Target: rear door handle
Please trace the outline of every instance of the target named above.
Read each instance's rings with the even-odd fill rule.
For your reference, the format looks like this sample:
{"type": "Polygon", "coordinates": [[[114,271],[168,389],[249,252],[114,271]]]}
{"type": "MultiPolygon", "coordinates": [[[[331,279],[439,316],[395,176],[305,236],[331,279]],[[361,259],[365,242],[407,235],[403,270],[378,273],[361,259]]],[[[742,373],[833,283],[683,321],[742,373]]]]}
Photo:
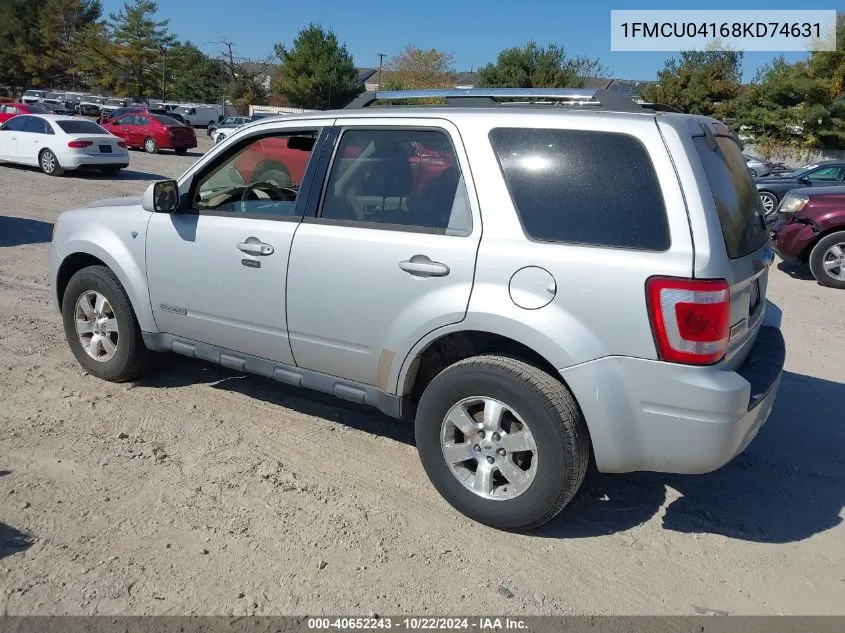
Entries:
{"type": "Polygon", "coordinates": [[[263,256],[272,254],[274,250],[273,246],[269,244],[261,242],[258,238],[250,237],[245,241],[237,244],[238,249],[247,254],[258,256],[263,256]]]}
{"type": "Polygon", "coordinates": [[[425,255],[415,255],[408,260],[402,261],[399,264],[400,269],[417,276],[439,277],[448,275],[450,270],[447,265],[440,262],[433,261],[425,255]]]}

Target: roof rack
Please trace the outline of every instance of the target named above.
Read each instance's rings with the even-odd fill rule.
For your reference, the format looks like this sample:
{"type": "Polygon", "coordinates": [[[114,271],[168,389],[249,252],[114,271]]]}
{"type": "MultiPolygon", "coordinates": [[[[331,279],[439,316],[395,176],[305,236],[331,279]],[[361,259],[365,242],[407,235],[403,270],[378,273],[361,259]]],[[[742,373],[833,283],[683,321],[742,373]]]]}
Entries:
{"type": "Polygon", "coordinates": [[[346,108],[357,108],[368,107],[378,101],[440,98],[445,99],[446,105],[463,106],[542,105],[584,107],[591,109],[638,112],[644,110],[679,111],[674,108],[660,104],[639,103],[629,96],[614,90],[570,88],[469,88],[465,89],[437,89],[364,92],[346,106],[346,108]]]}

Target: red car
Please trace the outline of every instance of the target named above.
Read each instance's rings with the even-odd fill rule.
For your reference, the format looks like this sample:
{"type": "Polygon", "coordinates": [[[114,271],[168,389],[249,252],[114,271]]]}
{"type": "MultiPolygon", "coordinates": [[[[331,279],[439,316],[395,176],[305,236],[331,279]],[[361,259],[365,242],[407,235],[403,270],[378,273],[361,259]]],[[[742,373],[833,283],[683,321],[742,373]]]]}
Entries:
{"type": "Polygon", "coordinates": [[[809,266],[813,276],[820,284],[834,288],[845,289],[845,186],[793,189],[784,196],[778,208],[771,232],[774,249],[782,259],[809,266]]]}
{"type": "Polygon", "coordinates": [[[161,149],[173,149],[178,154],[185,154],[189,148],[197,147],[197,139],[193,127],[182,125],[179,121],[167,116],[145,112],[132,112],[109,121],[101,126],[111,133],[124,139],[129,148],[142,148],[149,153],[156,153],[161,149]]]}
{"type": "Polygon", "coordinates": [[[31,104],[19,103],[8,103],[6,104],[0,104],[0,124],[19,114],[51,114],[50,110],[38,103],[31,104]]]}

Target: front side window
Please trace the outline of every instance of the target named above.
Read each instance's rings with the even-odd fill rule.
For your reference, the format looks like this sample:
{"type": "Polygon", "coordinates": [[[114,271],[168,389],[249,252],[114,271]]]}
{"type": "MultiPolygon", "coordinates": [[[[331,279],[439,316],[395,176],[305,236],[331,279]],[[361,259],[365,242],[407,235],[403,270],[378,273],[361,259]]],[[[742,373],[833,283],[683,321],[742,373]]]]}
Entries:
{"type": "Polygon", "coordinates": [[[14,117],[10,119],[2,126],[5,131],[23,131],[27,121],[33,117],[19,115],[14,117]]]}
{"type": "Polygon", "coordinates": [[[448,135],[439,129],[361,129],[345,131],[341,137],[329,175],[320,213],[320,219],[358,222],[363,224],[388,225],[403,229],[419,229],[442,234],[467,235],[471,232],[472,220],[467,191],[454,148],[448,135]]]}
{"type": "Polygon", "coordinates": [[[297,195],[320,130],[304,130],[287,132],[251,139],[245,144],[240,144],[197,179],[194,191],[194,207],[198,212],[211,211],[238,214],[244,213],[269,218],[294,217],[297,195]]]}
{"type": "Polygon", "coordinates": [[[832,166],[830,167],[823,167],[809,173],[806,177],[810,180],[823,182],[838,181],[842,180],[843,168],[832,166]]]}
{"type": "Polygon", "coordinates": [[[669,249],[670,237],[666,209],[656,171],[647,151],[640,141],[628,134],[564,129],[495,128],[490,132],[489,137],[517,213],[527,236],[536,241],[575,244],[654,251],[669,249]]]}
{"type": "Polygon", "coordinates": [[[114,125],[126,126],[130,125],[134,125],[134,121],[135,117],[131,115],[127,115],[116,120],[114,125]]]}

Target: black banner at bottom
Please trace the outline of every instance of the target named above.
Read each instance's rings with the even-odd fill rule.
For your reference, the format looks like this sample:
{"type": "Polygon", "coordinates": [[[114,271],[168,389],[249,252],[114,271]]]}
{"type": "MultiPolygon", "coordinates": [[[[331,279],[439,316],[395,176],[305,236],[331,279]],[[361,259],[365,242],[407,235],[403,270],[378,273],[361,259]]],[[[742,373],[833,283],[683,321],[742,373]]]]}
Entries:
{"type": "Polygon", "coordinates": [[[193,616],[0,616],[0,633],[298,633],[323,631],[340,633],[370,631],[420,632],[425,631],[474,631],[488,633],[509,631],[527,633],[831,633],[845,632],[845,616],[533,616],[523,617],[511,615],[487,616],[273,616],[259,617],[193,616]]]}

